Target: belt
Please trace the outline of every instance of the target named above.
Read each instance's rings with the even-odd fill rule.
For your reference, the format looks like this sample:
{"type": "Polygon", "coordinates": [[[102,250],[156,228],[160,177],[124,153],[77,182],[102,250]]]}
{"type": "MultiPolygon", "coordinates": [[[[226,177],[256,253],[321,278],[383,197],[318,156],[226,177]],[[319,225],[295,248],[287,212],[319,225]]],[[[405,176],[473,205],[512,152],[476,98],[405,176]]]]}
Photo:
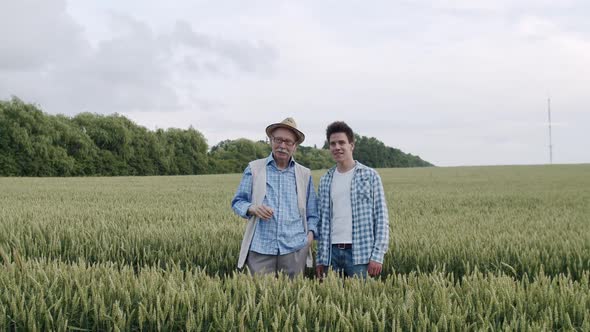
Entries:
{"type": "Polygon", "coordinates": [[[332,245],[337,247],[337,248],[342,250],[347,249],[352,249],[352,244],[350,243],[337,243],[339,244],[334,244],[332,245]]]}

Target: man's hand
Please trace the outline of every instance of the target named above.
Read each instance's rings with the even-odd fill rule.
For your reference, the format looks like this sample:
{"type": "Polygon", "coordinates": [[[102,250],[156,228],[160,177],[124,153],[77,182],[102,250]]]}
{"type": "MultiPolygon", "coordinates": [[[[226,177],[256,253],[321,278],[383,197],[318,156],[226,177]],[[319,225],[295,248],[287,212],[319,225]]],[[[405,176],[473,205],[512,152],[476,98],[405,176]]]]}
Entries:
{"type": "Polygon", "coordinates": [[[323,279],[324,275],[325,266],[323,265],[316,265],[316,277],[320,279],[323,279]]]}
{"type": "Polygon", "coordinates": [[[380,274],[382,270],[382,264],[371,260],[368,265],[368,268],[367,268],[369,276],[376,276],[380,274]]]}
{"type": "Polygon", "coordinates": [[[263,205],[251,205],[248,209],[248,214],[256,216],[263,220],[267,221],[271,219],[273,215],[273,211],[270,207],[263,205]]]}
{"type": "Polygon", "coordinates": [[[307,242],[308,247],[311,247],[314,239],[314,235],[312,231],[309,231],[307,236],[308,244],[307,242]]]}

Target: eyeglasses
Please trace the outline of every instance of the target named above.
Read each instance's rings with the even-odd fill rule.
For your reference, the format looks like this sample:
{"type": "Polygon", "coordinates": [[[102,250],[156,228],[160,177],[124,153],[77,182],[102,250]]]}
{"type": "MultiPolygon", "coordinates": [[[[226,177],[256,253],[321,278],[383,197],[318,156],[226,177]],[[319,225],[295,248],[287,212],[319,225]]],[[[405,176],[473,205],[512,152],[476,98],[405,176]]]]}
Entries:
{"type": "Polygon", "coordinates": [[[285,143],[287,146],[292,147],[295,143],[296,142],[286,139],[285,139],[278,137],[272,137],[272,142],[277,145],[282,145],[280,144],[285,143]]]}

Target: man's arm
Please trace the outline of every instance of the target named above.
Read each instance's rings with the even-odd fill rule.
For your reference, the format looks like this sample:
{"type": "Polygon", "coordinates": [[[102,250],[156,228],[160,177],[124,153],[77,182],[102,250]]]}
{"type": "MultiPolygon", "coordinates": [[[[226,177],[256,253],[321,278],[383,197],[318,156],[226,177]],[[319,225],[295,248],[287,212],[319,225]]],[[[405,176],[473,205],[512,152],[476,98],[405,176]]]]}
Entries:
{"type": "Polygon", "coordinates": [[[389,246],[389,227],[388,212],[385,194],[384,195],[384,190],[380,176],[375,171],[373,185],[373,205],[374,233],[374,238],[375,240],[372,253],[370,260],[382,264],[383,262],[384,256],[389,246]]]}
{"type": "Polygon", "coordinates": [[[325,191],[327,186],[323,177],[320,181],[318,188],[318,202],[319,216],[317,226],[318,233],[316,234],[316,238],[318,242],[316,257],[316,276],[322,279],[326,271],[329,260],[329,248],[326,248],[322,237],[327,235],[321,233],[322,231],[322,222],[330,222],[323,219],[325,216],[325,210],[323,214],[321,209],[325,207],[321,206],[321,198],[326,195],[325,191]]]}
{"type": "Polygon", "coordinates": [[[243,174],[242,178],[231,204],[232,208],[235,213],[243,218],[249,218],[248,210],[252,204],[252,174],[249,164],[245,170],[243,174]]]}
{"type": "Polygon", "coordinates": [[[310,176],[307,191],[307,205],[306,209],[307,217],[308,232],[313,232],[313,238],[318,239],[318,224],[319,218],[318,205],[318,201],[314,186],[312,177],[310,176]]]}
{"type": "Polygon", "coordinates": [[[272,208],[264,205],[252,205],[252,175],[250,167],[249,165],[245,170],[242,179],[235,195],[232,201],[232,208],[234,212],[243,218],[249,218],[254,215],[263,220],[269,220],[272,218],[273,212],[272,208]]]}

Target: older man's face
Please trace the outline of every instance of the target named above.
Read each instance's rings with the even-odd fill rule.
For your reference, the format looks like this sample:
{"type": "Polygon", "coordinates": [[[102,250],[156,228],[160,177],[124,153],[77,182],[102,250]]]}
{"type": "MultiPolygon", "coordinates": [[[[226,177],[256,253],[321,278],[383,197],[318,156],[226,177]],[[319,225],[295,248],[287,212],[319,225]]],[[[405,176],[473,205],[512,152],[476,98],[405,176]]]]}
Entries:
{"type": "Polygon", "coordinates": [[[277,128],[272,132],[271,141],[272,150],[275,161],[280,164],[284,164],[288,162],[291,157],[295,152],[297,148],[297,138],[295,134],[290,130],[283,128],[277,128]]]}

